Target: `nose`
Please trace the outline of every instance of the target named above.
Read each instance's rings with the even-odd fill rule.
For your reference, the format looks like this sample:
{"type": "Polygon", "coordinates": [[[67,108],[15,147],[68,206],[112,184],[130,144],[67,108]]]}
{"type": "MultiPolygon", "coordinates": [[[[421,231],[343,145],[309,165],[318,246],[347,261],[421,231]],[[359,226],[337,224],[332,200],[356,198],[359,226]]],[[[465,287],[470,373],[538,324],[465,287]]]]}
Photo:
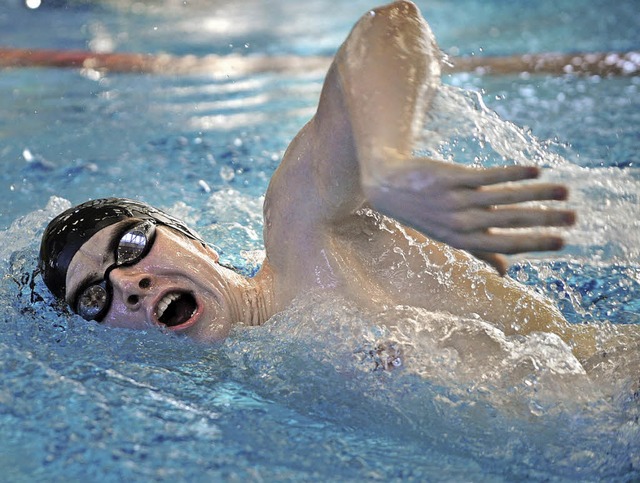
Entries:
{"type": "Polygon", "coordinates": [[[127,267],[115,269],[108,275],[114,291],[120,294],[124,303],[130,308],[134,309],[138,307],[142,299],[148,294],[152,284],[151,278],[148,274],[126,269],[130,267],[127,267]]]}

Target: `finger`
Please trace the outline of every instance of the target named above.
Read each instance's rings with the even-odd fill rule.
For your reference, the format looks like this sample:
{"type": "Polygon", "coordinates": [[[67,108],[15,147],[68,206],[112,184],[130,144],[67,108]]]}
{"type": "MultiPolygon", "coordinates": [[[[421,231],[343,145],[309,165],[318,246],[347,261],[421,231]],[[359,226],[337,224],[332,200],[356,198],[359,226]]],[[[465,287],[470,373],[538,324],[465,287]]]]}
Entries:
{"type": "Polygon", "coordinates": [[[455,180],[453,180],[452,185],[474,188],[501,183],[537,178],[541,172],[537,167],[525,166],[510,166],[508,167],[484,168],[474,169],[466,168],[459,171],[455,180]]]}
{"type": "Polygon", "coordinates": [[[496,208],[498,209],[467,210],[454,213],[451,217],[449,225],[452,229],[463,233],[467,233],[495,228],[519,228],[563,226],[569,226],[575,223],[575,213],[570,210],[555,210],[535,208],[496,208]]]}
{"type": "Polygon", "coordinates": [[[481,251],[475,251],[470,253],[477,258],[486,262],[490,265],[497,271],[500,276],[505,276],[507,269],[507,264],[506,260],[504,256],[493,253],[481,251]]]}
{"type": "Polygon", "coordinates": [[[530,185],[498,188],[482,188],[472,191],[468,196],[469,204],[475,206],[486,206],[512,204],[534,201],[553,200],[566,200],[568,196],[568,189],[562,185],[552,184],[534,184],[530,185]]]}
{"type": "Polygon", "coordinates": [[[556,251],[564,247],[564,242],[562,238],[557,236],[549,235],[517,234],[499,234],[487,232],[483,233],[474,232],[472,233],[452,236],[451,246],[473,252],[481,251],[508,254],[543,251],[556,251]]]}

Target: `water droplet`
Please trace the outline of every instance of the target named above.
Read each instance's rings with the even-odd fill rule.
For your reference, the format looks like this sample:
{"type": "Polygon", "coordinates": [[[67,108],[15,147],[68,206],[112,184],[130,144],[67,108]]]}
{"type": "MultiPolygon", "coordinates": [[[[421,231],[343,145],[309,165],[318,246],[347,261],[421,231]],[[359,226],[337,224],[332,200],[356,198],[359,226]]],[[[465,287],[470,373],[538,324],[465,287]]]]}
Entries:
{"type": "Polygon", "coordinates": [[[198,184],[202,190],[203,191],[206,193],[210,193],[211,191],[211,189],[207,182],[202,179],[201,178],[198,182],[198,184]]]}
{"type": "Polygon", "coordinates": [[[220,172],[220,176],[224,181],[229,182],[234,179],[235,175],[234,169],[231,167],[226,165],[221,167],[220,172]]]}

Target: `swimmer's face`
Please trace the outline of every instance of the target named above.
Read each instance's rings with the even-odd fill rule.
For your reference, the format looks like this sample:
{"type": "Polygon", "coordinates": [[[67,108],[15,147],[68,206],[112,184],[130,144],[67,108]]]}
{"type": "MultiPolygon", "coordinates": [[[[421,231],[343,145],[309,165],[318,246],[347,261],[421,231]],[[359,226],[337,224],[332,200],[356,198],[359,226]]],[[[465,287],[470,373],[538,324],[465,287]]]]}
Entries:
{"type": "MultiPolygon", "coordinates": [[[[218,257],[215,251],[164,226],[157,226],[149,249],[131,265],[117,266],[108,271],[108,284],[104,284],[110,297],[101,321],[107,326],[146,329],[156,326],[166,327],[172,331],[185,334],[200,340],[209,341],[224,339],[228,334],[231,324],[231,305],[227,302],[233,300],[237,289],[233,279],[239,275],[217,264],[218,257]]],[[[74,256],[69,266],[66,279],[66,301],[74,310],[78,310],[78,301],[86,288],[103,282],[106,271],[115,264],[119,242],[131,227],[131,221],[127,220],[102,229],[86,242],[74,256]]]]}

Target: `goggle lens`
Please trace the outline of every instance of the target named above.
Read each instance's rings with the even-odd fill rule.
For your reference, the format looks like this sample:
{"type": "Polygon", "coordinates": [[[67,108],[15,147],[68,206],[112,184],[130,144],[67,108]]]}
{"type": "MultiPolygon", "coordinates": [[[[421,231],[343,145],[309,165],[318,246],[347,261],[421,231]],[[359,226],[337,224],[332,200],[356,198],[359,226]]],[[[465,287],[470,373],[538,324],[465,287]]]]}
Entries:
{"type": "Polygon", "coordinates": [[[136,228],[124,234],[119,243],[116,251],[117,255],[117,259],[116,262],[118,266],[133,264],[140,260],[145,253],[148,242],[148,231],[147,227],[136,228]]]}
{"type": "Polygon", "coordinates": [[[90,285],[81,292],[76,304],[76,313],[87,320],[101,320],[109,309],[111,302],[111,288],[109,282],[109,273],[114,269],[121,266],[133,265],[145,257],[151,247],[155,233],[155,224],[149,220],[136,225],[121,236],[116,249],[115,258],[116,262],[105,271],[104,278],[101,282],[90,285]]]}
{"type": "Polygon", "coordinates": [[[78,300],[77,307],[77,313],[86,320],[94,320],[104,309],[108,302],[109,297],[105,285],[105,281],[100,284],[92,285],[83,291],[78,300]]]}

